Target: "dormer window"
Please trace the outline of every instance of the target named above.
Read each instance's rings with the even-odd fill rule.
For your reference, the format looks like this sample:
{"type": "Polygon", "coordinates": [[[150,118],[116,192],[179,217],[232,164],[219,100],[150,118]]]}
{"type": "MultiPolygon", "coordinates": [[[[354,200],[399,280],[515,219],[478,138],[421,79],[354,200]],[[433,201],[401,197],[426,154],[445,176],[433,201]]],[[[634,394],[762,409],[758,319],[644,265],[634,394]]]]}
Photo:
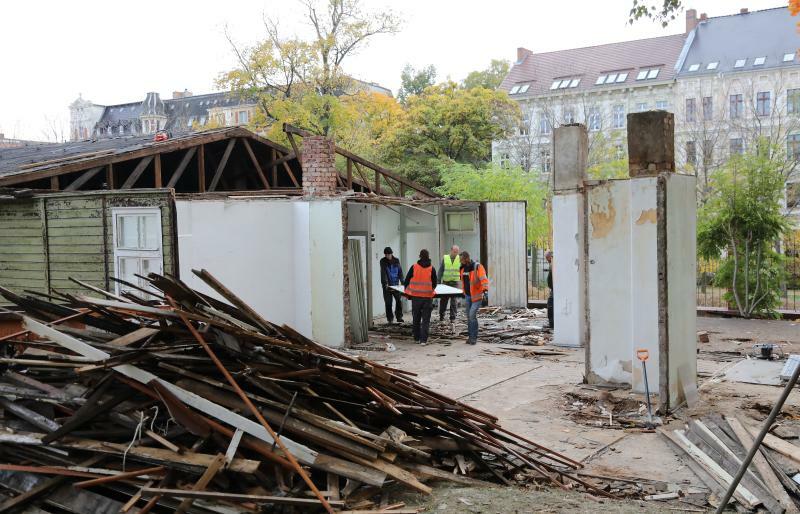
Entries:
{"type": "Polygon", "coordinates": [[[719,62],[717,61],[708,63],[706,70],[715,70],[718,68],[719,62]]]}
{"type": "Polygon", "coordinates": [[[660,70],[658,69],[660,68],[649,69],[647,76],[647,79],[653,79],[657,78],[658,75],[660,70]]]}
{"type": "Polygon", "coordinates": [[[793,62],[795,59],[795,54],[793,51],[792,53],[788,53],[784,54],[783,58],[783,62],[793,62]]]}
{"type": "Polygon", "coordinates": [[[560,80],[557,80],[552,83],[550,88],[551,90],[558,89],[561,82],[560,80]]]}
{"type": "Polygon", "coordinates": [[[753,66],[761,66],[765,64],[766,57],[756,57],[753,62],[753,66]]]}
{"type": "Polygon", "coordinates": [[[696,64],[691,64],[688,69],[689,72],[694,72],[699,70],[700,64],[698,63],[694,63],[696,64]]]}
{"type": "Polygon", "coordinates": [[[519,92],[520,86],[518,85],[516,85],[512,87],[509,92],[510,95],[516,94],[519,92]]]}
{"type": "Polygon", "coordinates": [[[519,92],[521,94],[527,92],[529,88],[529,84],[525,84],[520,87],[519,92]]]}
{"type": "Polygon", "coordinates": [[[742,68],[744,67],[746,63],[746,59],[739,59],[735,61],[734,68],[742,68]]]}
{"type": "Polygon", "coordinates": [[[607,75],[600,75],[597,79],[595,83],[595,85],[599,85],[605,83],[605,81],[607,77],[607,75]]]}
{"type": "Polygon", "coordinates": [[[644,68],[646,69],[641,69],[637,75],[636,80],[640,80],[653,79],[657,78],[658,74],[659,74],[660,68],[644,68]]]}
{"type": "Polygon", "coordinates": [[[578,86],[580,82],[580,79],[578,78],[574,79],[572,79],[569,86],[571,88],[573,88],[578,86]]]}

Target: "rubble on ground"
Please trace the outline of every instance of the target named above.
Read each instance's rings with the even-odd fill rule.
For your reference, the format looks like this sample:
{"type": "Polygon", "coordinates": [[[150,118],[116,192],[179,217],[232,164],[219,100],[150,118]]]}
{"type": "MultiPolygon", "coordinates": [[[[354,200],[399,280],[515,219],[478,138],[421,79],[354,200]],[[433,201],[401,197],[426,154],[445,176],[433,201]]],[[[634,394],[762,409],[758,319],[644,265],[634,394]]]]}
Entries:
{"type": "MultiPolygon", "coordinates": [[[[0,456],[0,512],[38,502],[76,512],[113,512],[154,508],[207,513],[248,512],[263,506],[295,512],[314,508],[411,512],[389,498],[390,484],[425,494],[431,491],[428,481],[443,480],[473,485],[530,483],[590,491],[596,496],[614,496],[577,472],[582,464],[504,428],[493,415],[424,387],[411,373],[317,344],[289,327],[268,322],[204,270],[194,273],[228,303],[198,292],[177,279],[150,274],[151,291],[124,282],[126,291],[118,295],[87,285],[97,296],[15,294],[0,288],[0,293],[23,313],[20,331],[0,338],[4,356],[0,362],[0,456]]],[[[509,312],[504,320],[532,324],[533,317],[509,312]]]]}

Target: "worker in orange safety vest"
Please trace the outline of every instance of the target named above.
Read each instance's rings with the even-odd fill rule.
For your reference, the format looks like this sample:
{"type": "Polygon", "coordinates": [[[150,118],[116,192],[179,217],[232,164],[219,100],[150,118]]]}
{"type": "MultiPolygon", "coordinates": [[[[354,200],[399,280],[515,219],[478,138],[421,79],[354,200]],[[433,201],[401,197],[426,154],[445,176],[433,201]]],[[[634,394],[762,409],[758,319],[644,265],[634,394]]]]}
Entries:
{"type": "Polygon", "coordinates": [[[477,316],[478,309],[488,301],[489,281],[484,266],[478,262],[472,260],[468,252],[465,251],[461,253],[461,263],[460,272],[462,283],[462,288],[464,292],[466,300],[466,309],[468,328],[468,336],[467,343],[473,345],[477,343],[478,331],[479,326],[477,316]]]}
{"type": "Polygon", "coordinates": [[[431,262],[428,249],[421,249],[419,259],[409,270],[404,282],[404,293],[411,298],[412,308],[412,332],[415,343],[423,345],[427,344],[430,322],[437,279],[436,271],[431,262]]]}

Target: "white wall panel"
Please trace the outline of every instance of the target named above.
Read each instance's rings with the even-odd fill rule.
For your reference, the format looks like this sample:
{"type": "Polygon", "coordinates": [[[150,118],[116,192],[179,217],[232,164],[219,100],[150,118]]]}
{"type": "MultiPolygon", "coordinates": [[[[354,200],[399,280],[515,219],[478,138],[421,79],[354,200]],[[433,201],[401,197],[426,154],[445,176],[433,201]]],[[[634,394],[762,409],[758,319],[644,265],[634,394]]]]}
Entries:
{"type": "Polygon", "coordinates": [[[554,321],[555,327],[553,343],[557,345],[578,347],[585,343],[585,276],[583,195],[579,193],[553,195],[553,245],[554,321]]]}
{"type": "Polygon", "coordinates": [[[490,304],[511,307],[527,307],[527,300],[526,207],[524,202],[486,202],[486,240],[487,270],[491,283],[489,298],[490,304]]]}

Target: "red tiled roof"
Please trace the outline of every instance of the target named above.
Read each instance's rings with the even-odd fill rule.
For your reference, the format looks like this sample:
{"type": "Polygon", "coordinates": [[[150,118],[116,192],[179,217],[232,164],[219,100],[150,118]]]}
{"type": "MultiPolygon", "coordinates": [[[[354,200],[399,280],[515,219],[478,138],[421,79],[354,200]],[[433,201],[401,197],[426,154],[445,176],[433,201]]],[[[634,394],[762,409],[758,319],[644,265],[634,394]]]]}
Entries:
{"type": "Polygon", "coordinates": [[[526,93],[514,95],[511,98],[521,98],[547,93],[584,91],[607,86],[594,86],[598,76],[611,72],[628,72],[627,79],[616,86],[668,81],[674,79],[676,74],[674,68],[684,45],[685,33],[667,36],[535,54],[527,50],[522,62],[515,64],[500,86],[501,90],[509,91],[514,85],[531,84],[526,93]],[[577,87],[550,91],[553,81],[562,78],[581,78],[577,87]],[[636,77],[640,69],[646,69],[660,67],[657,79],[636,81],[636,77]]]}

